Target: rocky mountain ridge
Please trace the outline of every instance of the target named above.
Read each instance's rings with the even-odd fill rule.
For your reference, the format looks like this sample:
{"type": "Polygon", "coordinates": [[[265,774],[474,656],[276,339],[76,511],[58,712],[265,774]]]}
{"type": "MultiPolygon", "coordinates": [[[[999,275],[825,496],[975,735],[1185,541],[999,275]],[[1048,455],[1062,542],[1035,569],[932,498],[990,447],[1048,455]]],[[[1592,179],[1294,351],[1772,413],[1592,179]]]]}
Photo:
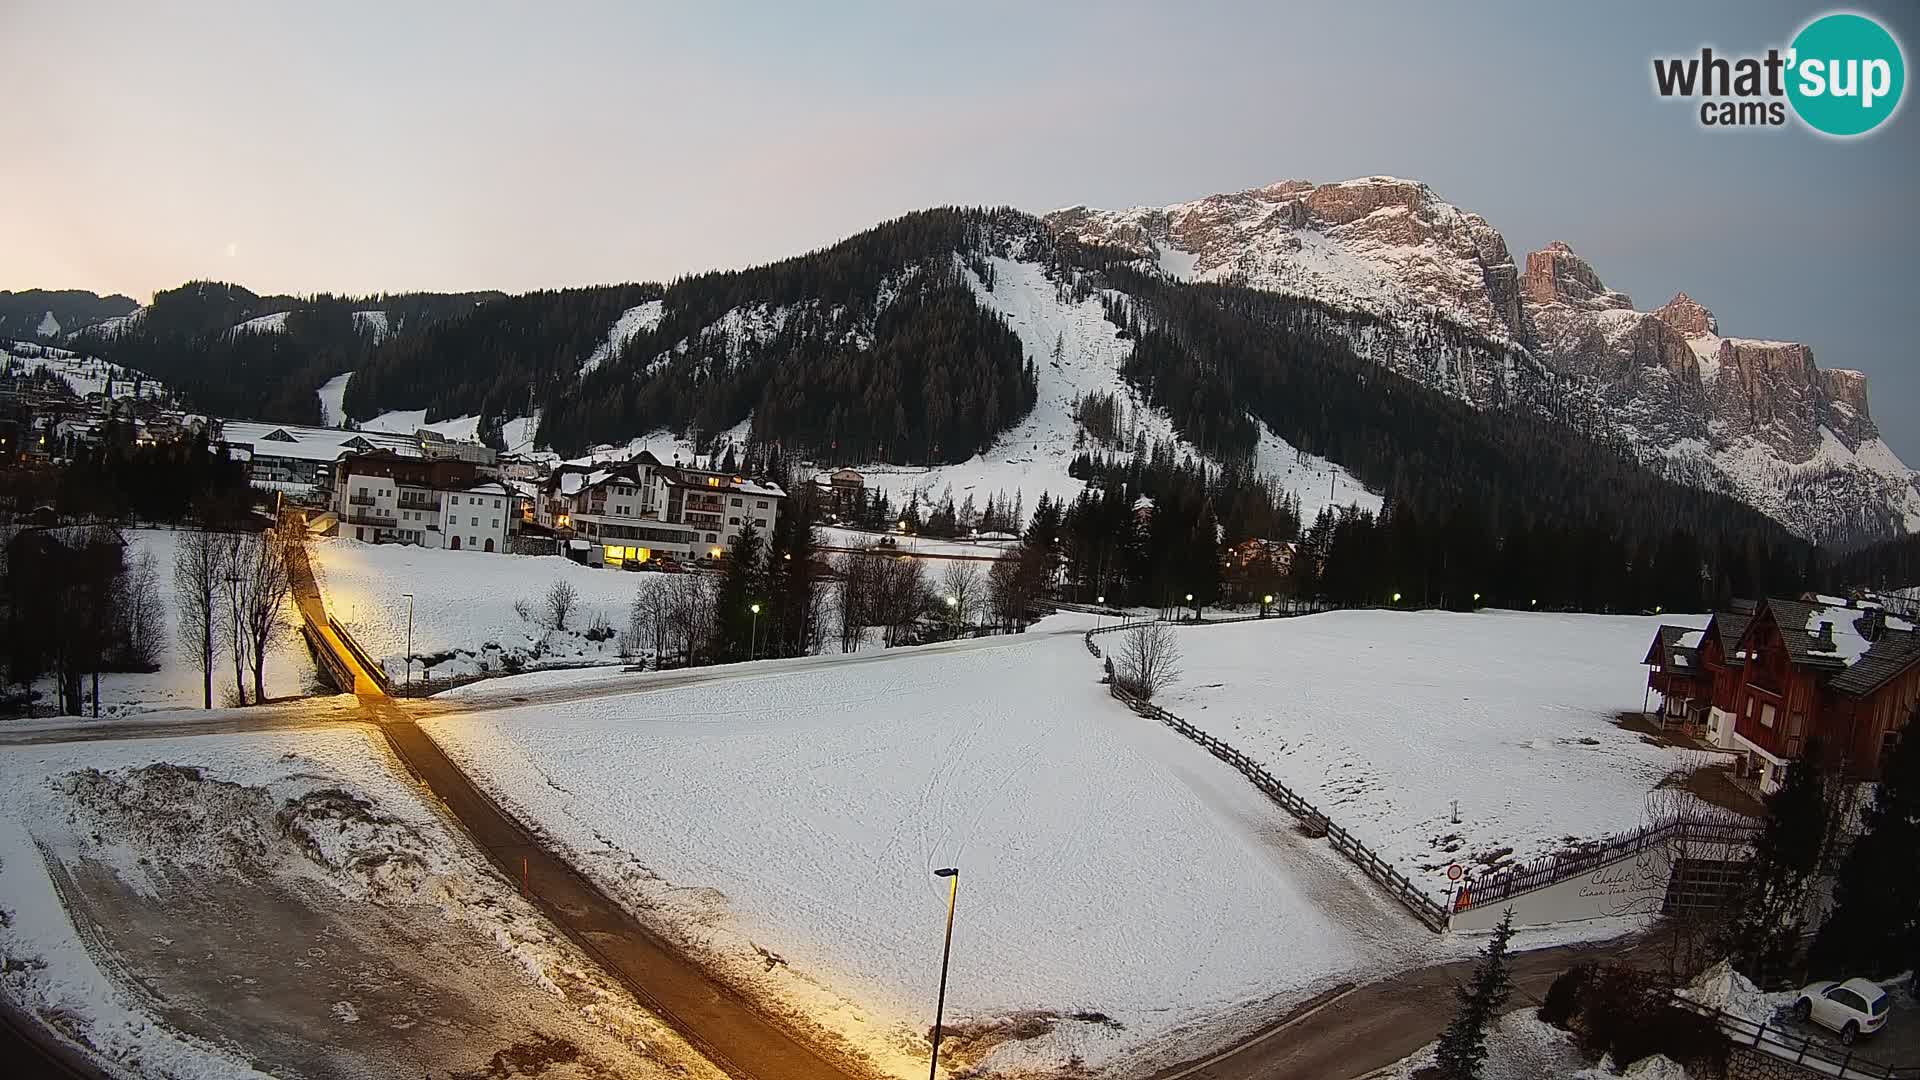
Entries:
{"type": "MultiPolygon", "coordinates": [[[[1169,206],[1107,211],[1075,206],[1045,216],[1050,228],[1083,241],[1123,249],[1172,279],[1230,283],[1353,307],[1409,327],[1439,318],[1515,348],[1561,383],[1559,394],[1644,461],[1675,476],[1731,494],[1812,538],[1833,541],[1920,530],[1920,478],[1882,442],[1870,414],[1864,373],[1818,367],[1806,344],[1723,336],[1713,314],[1684,292],[1653,311],[1637,310],[1628,294],[1607,287],[1592,266],[1561,241],[1526,255],[1522,270],[1499,233],[1481,215],[1459,209],[1418,181],[1377,176],[1326,184],[1292,180],[1169,206]]],[[[1494,400],[1490,382],[1404,357],[1381,357],[1401,373],[1485,406],[1494,400]]]]}

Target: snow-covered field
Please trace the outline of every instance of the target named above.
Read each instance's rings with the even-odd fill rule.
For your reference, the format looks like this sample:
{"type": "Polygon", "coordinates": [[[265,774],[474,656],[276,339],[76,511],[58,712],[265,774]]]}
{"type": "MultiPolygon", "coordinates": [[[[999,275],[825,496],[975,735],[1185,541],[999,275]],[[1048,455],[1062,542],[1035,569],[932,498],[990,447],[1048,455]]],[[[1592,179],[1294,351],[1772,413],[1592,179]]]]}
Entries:
{"type": "Polygon", "coordinates": [[[422,428],[434,431],[448,439],[458,441],[473,441],[477,439],[480,418],[477,414],[428,423],[426,409],[385,412],[360,424],[360,430],[404,434],[411,434],[422,428]]]}
{"type": "Polygon", "coordinates": [[[1660,621],[1704,625],[1705,616],[1652,618],[1483,611],[1476,613],[1355,611],[1178,631],[1183,676],[1156,703],[1243,751],[1438,897],[1446,892],[1445,868],[1456,861],[1474,870],[1506,848],[1517,861],[1552,852],[1569,841],[1635,828],[1643,822],[1647,792],[1668,774],[1704,760],[1700,753],[1656,746],[1611,722],[1618,712],[1642,708],[1646,672],[1638,665],[1660,621]],[[1450,820],[1455,799],[1461,821],[1450,820]]]}
{"type": "MultiPolygon", "coordinates": [[[[372,544],[337,538],[309,542],[308,550],[329,611],[398,682],[406,676],[407,604],[403,594],[413,592],[413,653],[435,663],[426,673],[435,678],[504,670],[512,657],[527,667],[619,662],[617,637],[593,642],[584,635],[598,615],[615,629],[626,627],[629,608],[645,575],[584,566],[566,559],[372,544]],[[549,628],[545,596],[555,582],[563,580],[573,585],[579,600],[563,631],[549,628]],[[526,603],[528,618],[514,610],[520,600],[526,603]]],[[[414,678],[422,677],[420,662],[414,663],[414,678]]]]}
{"type": "Polygon", "coordinates": [[[892,1075],[922,1072],[946,898],[936,867],[962,868],[947,1018],[963,1035],[949,1044],[956,1066],[980,1061],[996,1069],[1119,1061],[1173,1032],[1259,1021],[1249,1004],[1301,996],[1341,977],[1390,969],[1435,940],[1323,846],[1301,839],[1281,812],[1227,768],[1108,699],[1078,634],[1092,618],[1060,614],[1028,634],[842,659],[780,662],[781,670],[586,702],[562,711],[539,705],[422,721],[447,752],[520,819],[533,822],[615,897],[769,1007],[842,1036],[892,1075]]]}
{"type": "Polygon", "coordinates": [[[851,528],[824,526],[818,530],[822,544],[827,546],[854,549],[876,548],[883,537],[892,539],[896,545],[890,552],[910,554],[961,556],[996,560],[1019,546],[1018,540],[946,540],[929,537],[892,535],[851,528]]]}
{"type": "MultiPolygon", "coordinates": [[[[153,553],[157,565],[165,641],[158,670],[151,673],[106,673],[101,676],[101,716],[162,709],[201,708],[205,702],[203,678],[190,644],[183,649],[179,639],[179,621],[173,578],[174,559],[180,534],[169,529],[124,530],[129,545],[125,559],[130,569],[142,553],[153,553]]],[[[263,684],[269,698],[300,696],[315,688],[315,666],[300,634],[298,612],[290,598],[284,609],[285,635],[268,657],[263,684]]],[[[214,677],[214,705],[220,707],[233,687],[232,655],[224,650],[216,658],[214,677]]],[[[43,703],[56,703],[58,698],[50,680],[42,680],[43,703]]],[[[252,686],[250,670],[247,674],[248,694],[252,686]]]]}
{"type": "Polygon", "coordinates": [[[213,1078],[293,1075],[444,1075],[451,1068],[486,1068],[495,1049],[570,1047],[585,1075],[713,1077],[719,1075],[594,968],[420,798],[371,729],[345,727],[297,732],[34,746],[0,751],[0,980],[7,997],[93,1053],[111,1075],[213,1078]]]}

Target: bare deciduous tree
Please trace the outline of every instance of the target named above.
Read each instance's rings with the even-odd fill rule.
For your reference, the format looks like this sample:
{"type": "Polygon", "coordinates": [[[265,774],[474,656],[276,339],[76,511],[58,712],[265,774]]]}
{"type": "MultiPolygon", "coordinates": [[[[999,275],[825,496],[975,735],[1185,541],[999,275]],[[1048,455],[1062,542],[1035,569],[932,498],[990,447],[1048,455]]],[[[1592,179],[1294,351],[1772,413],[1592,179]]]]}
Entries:
{"type": "Polygon", "coordinates": [[[554,630],[565,630],[567,619],[578,603],[578,592],[565,578],[556,580],[547,592],[544,599],[550,624],[554,630]]]}
{"type": "Polygon", "coordinates": [[[174,580],[180,627],[179,637],[183,651],[191,656],[203,674],[203,708],[213,708],[213,670],[218,653],[217,644],[222,634],[224,609],[221,603],[227,572],[228,544],[225,537],[201,527],[181,531],[175,559],[174,580]]]}
{"type": "Polygon", "coordinates": [[[972,562],[954,561],[948,564],[941,581],[941,588],[945,596],[951,598],[950,610],[953,618],[960,627],[970,625],[975,609],[980,605],[982,588],[980,572],[972,562]]]}
{"type": "Polygon", "coordinates": [[[1115,677],[1122,689],[1143,699],[1150,699],[1179,676],[1179,650],[1174,631],[1168,624],[1156,621],[1139,625],[1122,632],[1115,660],[1115,677]]]}
{"type": "Polygon", "coordinates": [[[157,558],[149,550],[138,557],[123,578],[116,606],[124,627],[125,665],[130,668],[149,671],[157,669],[165,642],[165,608],[160,593],[160,571],[157,558]]]}
{"type": "Polygon", "coordinates": [[[289,623],[283,617],[283,609],[291,590],[288,554],[289,539],[273,530],[258,537],[248,547],[251,558],[234,566],[235,575],[241,579],[241,638],[252,675],[254,700],[256,704],[264,700],[264,667],[266,656],[289,634],[289,623]]]}

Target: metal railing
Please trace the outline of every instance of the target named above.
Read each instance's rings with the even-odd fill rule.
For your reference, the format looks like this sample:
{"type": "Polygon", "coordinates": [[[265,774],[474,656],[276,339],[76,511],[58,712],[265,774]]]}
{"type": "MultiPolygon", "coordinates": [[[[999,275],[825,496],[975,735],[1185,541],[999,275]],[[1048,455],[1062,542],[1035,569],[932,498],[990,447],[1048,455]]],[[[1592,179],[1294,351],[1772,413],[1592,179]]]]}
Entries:
{"type": "Polygon", "coordinates": [[[358,506],[374,506],[376,502],[375,496],[370,495],[354,494],[350,496],[348,500],[350,504],[358,506]]]}
{"type": "Polygon", "coordinates": [[[1740,823],[1718,820],[1682,820],[1640,827],[1642,828],[1600,839],[1563,852],[1546,856],[1466,883],[1472,905],[1481,906],[1564,881],[1677,839],[1702,843],[1732,845],[1750,843],[1762,829],[1760,822],[1740,823]]]}
{"type": "Polygon", "coordinates": [[[1775,1058],[1824,1075],[1848,1080],[1853,1077],[1874,1080],[1920,1080],[1920,1066],[1890,1066],[1856,1058],[1856,1047],[1837,1047],[1684,998],[1675,996],[1674,1005],[1712,1019],[1735,1047],[1750,1047],[1775,1058]]]}
{"type": "MultiPolygon", "coordinates": [[[[1449,911],[1359,840],[1236,748],[1167,711],[1123,690],[1117,683],[1108,682],[1109,694],[1140,716],[1159,721],[1209,751],[1215,757],[1233,767],[1281,807],[1298,819],[1312,835],[1326,837],[1333,847],[1371,877],[1427,927],[1436,932],[1444,932],[1449,926],[1449,911]]],[[[1103,654],[1092,638],[1097,635],[1131,629],[1146,623],[1135,621],[1088,631],[1084,636],[1088,650],[1097,658],[1103,654]]]]}

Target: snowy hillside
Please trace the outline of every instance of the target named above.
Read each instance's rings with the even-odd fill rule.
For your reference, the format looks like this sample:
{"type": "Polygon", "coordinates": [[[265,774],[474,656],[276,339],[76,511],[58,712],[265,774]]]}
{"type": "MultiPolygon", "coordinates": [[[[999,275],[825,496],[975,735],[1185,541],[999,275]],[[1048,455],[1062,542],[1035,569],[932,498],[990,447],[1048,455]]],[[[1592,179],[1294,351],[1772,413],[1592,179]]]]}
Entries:
{"type": "Polygon", "coordinates": [[[428,409],[388,411],[361,423],[359,430],[383,432],[398,434],[411,434],[420,429],[433,430],[448,439],[458,441],[476,441],[481,418],[477,415],[453,418],[429,423],[426,419],[428,409]]]}
{"type": "Polygon", "coordinates": [[[364,310],[352,312],[356,328],[371,334],[375,345],[383,341],[390,335],[389,319],[387,312],[380,310],[364,310]]]}
{"type": "Polygon", "coordinates": [[[659,325],[664,313],[663,301],[653,300],[628,309],[612,324],[606,337],[582,363],[578,374],[584,376],[592,372],[610,357],[621,352],[636,335],[651,331],[659,325]]]}
{"type": "Polygon", "coordinates": [[[354,374],[351,370],[330,379],[319,387],[317,391],[320,404],[322,427],[344,427],[347,420],[343,404],[347,386],[354,374]]]}
{"type": "MultiPolygon", "coordinates": [[[[1086,486],[1067,474],[1068,462],[1078,450],[1099,448],[1083,442],[1073,411],[1075,401],[1091,394],[1113,394],[1136,420],[1134,433],[1148,442],[1171,441],[1197,458],[1203,455],[1180,438],[1165,413],[1146,404],[1118,372],[1131,350],[1131,343],[1116,336],[1116,327],[1105,318],[1098,295],[1076,301],[1037,264],[993,256],[991,290],[968,268],[965,276],[983,305],[1002,316],[1019,337],[1038,374],[1039,396],[1029,417],[998,439],[988,452],[958,464],[929,467],[906,467],[875,463],[859,467],[870,484],[887,491],[897,505],[917,493],[923,504],[937,502],[950,486],[957,502],[971,492],[979,501],[996,492],[1019,493],[1028,508],[1044,493],[1055,499],[1072,499],[1086,486]]],[[[1350,474],[1322,458],[1302,454],[1264,427],[1255,466],[1300,496],[1304,520],[1311,521],[1321,506],[1354,504],[1376,510],[1382,501],[1350,474]]]]}
{"type": "Polygon", "coordinates": [[[19,342],[0,342],[0,366],[16,372],[46,371],[61,378],[80,398],[106,393],[110,385],[115,399],[133,398],[137,387],[139,396],[144,399],[166,397],[167,391],[164,385],[143,374],[97,358],[50,346],[19,342]]]}

